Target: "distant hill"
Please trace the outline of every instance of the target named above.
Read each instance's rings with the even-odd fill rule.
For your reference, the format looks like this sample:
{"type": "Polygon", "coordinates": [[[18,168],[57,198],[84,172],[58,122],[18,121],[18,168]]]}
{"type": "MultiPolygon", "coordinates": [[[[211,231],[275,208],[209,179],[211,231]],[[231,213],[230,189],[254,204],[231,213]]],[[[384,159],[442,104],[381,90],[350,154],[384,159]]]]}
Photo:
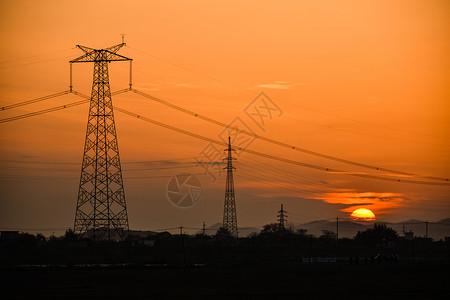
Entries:
{"type": "MultiPolygon", "coordinates": [[[[396,223],[390,223],[384,222],[387,226],[392,228],[397,231],[400,236],[403,236],[403,228],[405,232],[413,231],[415,236],[420,237],[425,237],[426,233],[426,222],[422,220],[411,219],[409,220],[396,223]]],[[[325,220],[321,220],[317,221],[313,221],[308,223],[293,226],[293,230],[301,229],[306,229],[308,234],[312,234],[315,236],[321,236],[324,230],[336,232],[336,222],[333,222],[325,220]]],[[[428,222],[428,236],[436,240],[444,239],[446,237],[450,236],[450,217],[436,222],[428,222]]],[[[373,223],[364,224],[348,221],[339,221],[339,237],[344,238],[352,238],[356,235],[358,231],[363,231],[369,228],[373,227],[373,223]]]]}
{"type": "Polygon", "coordinates": [[[157,232],[151,231],[132,230],[129,231],[130,235],[134,236],[138,236],[142,238],[145,238],[151,235],[153,235],[157,234],[157,232]]]}
{"type": "MultiPolygon", "coordinates": [[[[412,231],[416,237],[425,237],[426,233],[426,225],[425,221],[414,219],[395,223],[383,222],[389,227],[393,228],[401,236],[403,236],[403,229],[407,232],[412,231]]],[[[318,237],[323,234],[323,230],[336,232],[336,222],[324,220],[318,220],[306,223],[295,225],[291,228],[295,231],[299,229],[307,229],[307,234],[311,234],[318,237]]],[[[339,238],[353,238],[357,233],[373,227],[373,222],[365,224],[349,221],[339,221],[339,238]]],[[[450,217],[436,222],[428,222],[428,236],[436,240],[444,239],[446,237],[450,237],[450,217]]],[[[246,237],[253,233],[260,233],[262,230],[255,227],[239,227],[239,237],[246,237]]],[[[222,223],[216,223],[206,228],[206,235],[215,235],[218,229],[222,227],[222,223]]],[[[145,237],[156,234],[158,232],[148,231],[144,231],[130,230],[130,234],[145,237]]],[[[195,234],[203,233],[201,230],[194,233],[195,234]]]]}
{"type": "MultiPolygon", "coordinates": [[[[252,233],[258,233],[262,230],[256,228],[250,227],[239,227],[239,237],[246,237],[252,233]]],[[[206,234],[209,235],[215,235],[217,231],[221,226],[222,228],[222,223],[215,223],[215,224],[210,226],[206,228],[206,234]]],[[[199,231],[194,234],[198,234],[202,232],[203,231],[199,231]]]]}
{"type": "MultiPolygon", "coordinates": [[[[307,234],[311,234],[315,236],[319,236],[323,234],[323,230],[331,231],[336,233],[336,222],[333,222],[325,220],[318,221],[314,221],[307,223],[294,226],[294,230],[301,229],[307,229],[307,234]]],[[[347,221],[339,221],[339,238],[352,238],[356,235],[358,231],[363,231],[369,228],[373,227],[373,224],[361,224],[353,222],[347,221]]]]}

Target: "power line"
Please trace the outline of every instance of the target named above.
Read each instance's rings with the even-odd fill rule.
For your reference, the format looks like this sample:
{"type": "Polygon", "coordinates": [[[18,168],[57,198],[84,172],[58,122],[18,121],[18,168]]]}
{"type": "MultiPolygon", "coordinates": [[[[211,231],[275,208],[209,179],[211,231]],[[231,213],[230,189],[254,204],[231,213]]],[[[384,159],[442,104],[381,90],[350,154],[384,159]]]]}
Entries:
{"type": "MultiPolygon", "coordinates": [[[[71,93],[86,99],[86,100],[79,101],[73,102],[68,104],[55,107],[34,112],[20,115],[2,119],[0,119],[0,123],[4,123],[18,120],[39,115],[64,109],[83,104],[90,102],[91,97],[87,96],[82,93],[72,90],[73,91],[69,90],[31,100],[30,100],[6,106],[1,108],[1,110],[5,110],[14,108],[46,100],[71,93]]],[[[111,93],[111,96],[121,94],[130,90],[126,89],[123,89],[111,93]]]]}
{"type": "MultiPolygon", "coordinates": [[[[310,190],[304,189],[297,189],[291,186],[294,184],[283,181],[276,182],[270,181],[266,181],[265,184],[267,184],[273,187],[282,191],[290,191],[296,193],[295,197],[299,197],[298,194],[302,195],[302,197],[309,197],[314,194],[314,192],[310,190]]],[[[241,170],[240,172],[236,172],[236,178],[242,178],[254,181],[255,179],[260,180],[267,180],[263,178],[263,177],[255,175],[254,171],[251,173],[247,171],[242,172],[241,170]],[[247,175],[242,175],[242,174],[246,174],[247,175]]]]}
{"type": "Polygon", "coordinates": [[[441,146],[441,144],[439,144],[432,142],[427,142],[423,141],[415,140],[402,139],[397,137],[391,137],[373,134],[372,134],[365,132],[361,132],[348,129],[338,128],[334,128],[330,126],[325,125],[298,119],[299,118],[288,117],[288,119],[291,119],[297,122],[306,123],[306,124],[314,126],[333,131],[338,131],[362,136],[371,137],[379,139],[388,140],[406,143],[421,144],[437,146],[441,146]]]}
{"type": "Polygon", "coordinates": [[[427,134],[405,130],[397,128],[386,126],[371,123],[346,117],[340,116],[338,115],[325,112],[315,109],[296,104],[283,100],[279,100],[281,101],[300,108],[322,114],[354,122],[371,126],[376,127],[402,132],[410,134],[420,135],[425,136],[442,139],[449,139],[445,137],[444,137],[427,134]]]}
{"type": "MultiPolygon", "coordinates": [[[[2,166],[2,170],[17,171],[33,171],[60,172],[69,172],[80,171],[77,169],[72,169],[74,168],[69,169],[65,168],[64,169],[58,168],[35,167],[20,167],[2,166]]],[[[194,163],[196,162],[192,162],[187,165],[179,166],[162,167],[148,168],[140,168],[122,169],[122,171],[127,172],[141,171],[158,170],[174,169],[187,168],[197,167],[199,166],[194,163]]],[[[80,165],[82,164],[78,164],[76,165],[80,165]]]]}
{"type": "Polygon", "coordinates": [[[226,82],[222,80],[218,79],[202,73],[187,67],[181,65],[176,63],[171,62],[167,60],[154,55],[144,51],[134,48],[131,47],[127,45],[127,47],[133,50],[137,51],[153,58],[159,60],[163,62],[182,69],[197,75],[204,78],[219,82],[232,87],[240,89],[244,89],[244,88],[231,83],[226,82]]]}
{"type": "Polygon", "coordinates": [[[63,52],[74,49],[75,48],[64,48],[66,49],[62,49],[49,52],[45,53],[38,54],[29,56],[16,58],[7,60],[0,61],[0,64],[4,64],[16,61],[25,60],[32,58],[38,57],[45,56],[52,54],[63,52]]]}
{"type": "Polygon", "coordinates": [[[63,105],[51,108],[38,111],[21,115],[16,116],[2,119],[0,119],[0,123],[4,123],[18,120],[26,118],[44,114],[72,107],[87,103],[90,101],[88,100],[80,100],[82,101],[78,101],[63,105]]]}
{"type": "Polygon", "coordinates": [[[65,57],[61,57],[48,59],[32,62],[18,64],[6,66],[0,67],[0,69],[6,69],[11,68],[24,66],[36,64],[53,61],[57,60],[64,59],[71,57],[72,56],[63,56],[65,57]]]}
{"type": "Polygon", "coordinates": [[[6,110],[19,107],[22,106],[35,103],[53,98],[68,94],[70,93],[70,90],[65,90],[67,91],[64,91],[49,95],[41,97],[34,99],[21,102],[9,105],[4,106],[0,108],[0,110],[6,110]]]}
{"type": "MultiPolygon", "coordinates": [[[[429,185],[446,186],[450,186],[450,183],[446,182],[431,182],[414,180],[402,179],[373,175],[362,173],[344,171],[340,170],[301,162],[280,157],[248,149],[238,148],[241,151],[258,156],[286,163],[300,166],[336,174],[340,174],[368,179],[372,179],[395,182],[429,185]]],[[[121,108],[114,106],[115,110],[125,114],[142,120],[164,128],[209,142],[223,146],[228,146],[225,142],[216,140],[182,129],[157,121],[121,108]]]]}
{"type": "MultiPolygon", "coordinates": [[[[80,165],[80,163],[70,162],[60,162],[40,161],[34,161],[14,160],[10,160],[0,159],[0,162],[7,163],[11,162],[14,163],[38,164],[51,165],[80,165]]],[[[160,162],[165,163],[170,163],[176,161],[180,161],[184,160],[191,159],[190,157],[186,158],[182,158],[166,160],[159,160],[139,161],[129,161],[121,162],[121,164],[139,164],[156,163],[160,162]]],[[[189,162],[185,162],[187,163],[191,163],[190,160],[189,162]]]]}
{"type": "MultiPolygon", "coordinates": [[[[273,174],[277,174],[279,176],[280,173],[285,178],[290,178],[294,177],[304,182],[311,184],[316,184],[321,185],[329,189],[330,185],[331,184],[320,182],[322,181],[317,180],[304,176],[300,175],[296,173],[292,172],[279,168],[275,166],[270,166],[263,164],[259,161],[255,159],[249,158],[250,159],[256,162],[258,164],[252,164],[252,167],[256,168],[263,169],[263,172],[268,172],[273,174]]],[[[240,163],[243,164],[243,162],[240,163]]]]}
{"type": "Polygon", "coordinates": [[[385,168],[375,166],[361,163],[324,154],[299,147],[269,138],[235,127],[205,116],[199,114],[159,98],[147,94],[132,88],[133,92],[147,98],[169,107],[184,113],[216,125],[253,137],[260,140],[286,148],[319,157],[339,162],[369,169],[402,175],[416,177],[433,180],[448,181],[448,178],[437,177],[433,176],[426,176],[385,168]]]}
{"type": "MultiPolygon", "coordinates": [[[[322,111],[312,108],[301,105],[295,104],[284,100],[280,100],[280,101],[296,106],[305,110],[314,111],[314,112],[346,120],[375,127],[377,127],[406,133],[419,135],[426,136],[443,139],[447,139],[447,138],[439,136],[410,131],[402,129],[386,126],[381,125],[359,120],[354,119],[343,116],[322,111]]],[[[203,73],[201,73],[185,66],[172,62],[145,51],[134,48],[127,45],[128,48],[144,54],[153,58],[161,61],[168,64],[201,76],[201,77],[225,84],[237,88],[242,89],[244,88],[224,81],[203,73]]]]}
{"type": "MultiPolygon", "coordinates": [[[[320,153],[295,146],[291,145],[246,131],[221,122],[208,117],[203,116],[191,111],[158,98],[139,91],[135,89],[132,89],[133,92],[140,95],[177,110],[203,120],[228,129],[232,129],[236,131],[261,140],[287,148],[323,158],[361,167],[407,176],[417,177],[425,179],[444,181],[448,182],[448,178],[437,177],[433,176],[425,176],[417,174],[399,171],[360,163],[320,153]]],[[[4,119],[0,119],[0,123],[4,123],[51,112],[82,104],[85,102],[80,101],[69,104],[44,110],[32,113],[17,116],[4,119]]],[[[39,100],[46,97],[43,97],[35,99],[11,105],[15,107],[35,103],[33,101],[40,101],[48,99],[50,98],[39,100]]],[[[90,97],[74,90],[70,92],[76,95],[85,98],[87,102],[90,97]]],[[[116,95],[128,92],[131,89],[124,89],[111,93],[111,95],[116,95]]],[[[66,94],[67,91],[61,93],[66,94]]]]}
{"type": "MultiPolygon", "coordinates": [[[[76,176],[46,176],[38,175],[34,176],[30,175],[31,176],[21,175],[1,175],[0,173],[0,178],[4,180],[10,179],[12,180],[16,179],[23,180],[79,180],[80,176],[74,177],[76,176]]],[[[170,178],[174,176],[172,175],[162,175],[158,176],[140,176],[128,177],[124,177],[124,180],[128,180],[149,179],[170,178]]],[[[195,173],[191,175],[204,175],[204,173],[195,173]]]]}

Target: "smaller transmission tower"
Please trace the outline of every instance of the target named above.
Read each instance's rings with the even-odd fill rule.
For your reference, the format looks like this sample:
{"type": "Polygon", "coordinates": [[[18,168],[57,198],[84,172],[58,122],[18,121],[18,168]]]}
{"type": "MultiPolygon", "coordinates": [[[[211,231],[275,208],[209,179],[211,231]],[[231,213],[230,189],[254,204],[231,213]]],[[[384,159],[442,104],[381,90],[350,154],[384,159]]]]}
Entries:
{"type": "Polygon", "coordinates": [[[232,152],[236,150],[231,148],[231,141],[229,136],[228,148],[223,151],[227,151],[227,157],[223,159],[227,161],[227,166],[223,169],[227,169],[226,185],[224,207],[223,224],[223,228],[229,231],[231,235],[236,238],[238,237],[238,232],[236,211],[235,194],[234,187],[233,174],[233,170],[235,170],[235,167],[233,167],[233,160],[237,160],[232,157],[232,152]]]}
{"type": "Polygon", "coordinates": [[[286,221],[287,217],[286,212],[287,211],[283,210],[283,204],[281,204],[281,208],[278,212],[277,218],[278,217],[279,226],[280,230],[284,230],[287,220],[286,221]]]}

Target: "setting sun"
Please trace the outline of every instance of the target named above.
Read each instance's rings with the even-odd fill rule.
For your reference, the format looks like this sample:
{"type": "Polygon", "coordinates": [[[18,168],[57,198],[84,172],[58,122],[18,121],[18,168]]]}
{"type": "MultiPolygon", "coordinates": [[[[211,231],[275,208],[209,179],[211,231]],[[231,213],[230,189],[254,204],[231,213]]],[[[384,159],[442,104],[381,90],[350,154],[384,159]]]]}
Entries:
{"type": "Polygon", "coordinates": [[[356,209],[351,215],[352,218],[356,220],[372,221],[376,220],[375,215],[371,210],[363,208],[359,208],[361,209],[356,209]]]}

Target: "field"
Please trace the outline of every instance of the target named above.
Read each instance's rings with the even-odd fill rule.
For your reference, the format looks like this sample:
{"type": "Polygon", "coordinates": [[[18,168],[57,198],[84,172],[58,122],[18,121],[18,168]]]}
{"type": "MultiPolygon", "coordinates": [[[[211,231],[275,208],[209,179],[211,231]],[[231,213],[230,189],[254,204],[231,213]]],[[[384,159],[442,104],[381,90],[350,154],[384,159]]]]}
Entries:
{"type": "Polygon", "coordinates": [[[2,278],[1,283],[2,294],[12,298],[94,298],[127,299],[131,298],[176,299],[293,299],[303,298],[346,299],[448,299],[450,295],[448,284],[450,280],[449,270],[450,265],[443,263],[392,264],[358,265],[345,263],[323,264],[304,264],[297,262],[285,263],[270,263],[235,265],[167,266],[163,265],[108,265],[60,267],[29,266],[15,267],[5,267],[0,270],[2,278]]]}

